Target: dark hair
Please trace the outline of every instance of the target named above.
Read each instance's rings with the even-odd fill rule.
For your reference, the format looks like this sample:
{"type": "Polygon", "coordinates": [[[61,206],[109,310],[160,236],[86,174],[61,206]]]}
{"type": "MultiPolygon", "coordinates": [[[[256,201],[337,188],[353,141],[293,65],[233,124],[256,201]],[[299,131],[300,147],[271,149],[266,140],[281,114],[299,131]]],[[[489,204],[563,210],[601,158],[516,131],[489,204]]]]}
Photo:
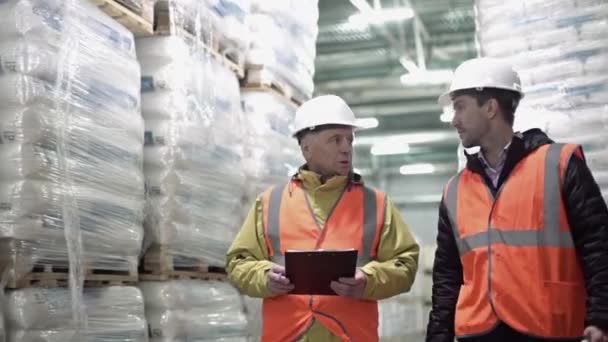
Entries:
{"type": "Polygon", "coordinates": [[[478,105],[481,106],[491,99],[495,99],[498,103],[500,109],[506,122],[512,126],[514,122],[514,115],[521,99],[521,94],[515,91],[495,88],[484,88],[480,90],[474,89],[467,89],[454,91],[451,95],[452,99],[458,96],[467,95],[473,97],[477,100],[478,105]]]}
{"type": "Polygon", "coordinates": [[[302,140],[307,134],[312,133],[318,133],[324,130],[331,129],[342,128],[351,127],[346,125],[332,124],[328,124],[326,125],[322,125],[302,130],[296,134],[296,138],[298,142],[299,146],[300,145],[302,140]]]}

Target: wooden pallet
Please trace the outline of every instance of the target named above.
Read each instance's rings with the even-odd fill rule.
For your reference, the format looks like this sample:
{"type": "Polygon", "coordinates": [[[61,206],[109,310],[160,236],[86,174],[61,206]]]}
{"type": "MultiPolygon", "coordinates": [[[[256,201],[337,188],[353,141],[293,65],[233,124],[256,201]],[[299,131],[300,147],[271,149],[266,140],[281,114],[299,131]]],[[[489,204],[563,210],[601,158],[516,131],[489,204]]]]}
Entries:
{"type": "Polygon", "coordinates": [[[203,260],[199,259],[187,258],[191,261],[187,265],[180,265],[176,262],[179,257],[171,253],[168,249],[161,246],[154,246],[147,251],[140,265],[139,274],[140,280],[151,281],[185,280],[185,279],[208,280],[214,280],[225,281],[227,277],[225,270],[219,267],[213,267],[206,264],[203,260]]]}
{"type": "Polygon", "coordinates": [[[254,90],[274,91],[297,106],[301,105],[310,98],[302,94],[287,82],[283,80],[270,70],[263,66],[259,65],[246,65],[246,74],[244,79],[241,83],[241,88],[244,90],[254,90]]]}
{"type": "MultiPolygon", "coordinates": [[[[239,53],[225,47],[218,41],[214,40],[212,43],[200,41],[200,47],[217,61],[236,74],[239,79],[243,78],[245,74],[244,67],[244,56],[240,55],[239,53]]],[[[170,35],[182,37],[188,42],[194,42],[197,40],[194,35],[184,30],[180,30],[177,32],[174,30],[159,30],[154,32],[157,35],[163,35],[167,36],[170,35]]]]}
{"type": "Polygon", "coordinates": [[[161,1],[156,4],[155,11],[155,16],[154,33],[157,35],[170,35],[182,37],[191,43],[197,42],[206,52],[213,56],[216,60],[236,74],[239,79],[243,78],[245,74],[245,58],[244,53],[234,50],[228,42],[216,38],[210,39],[206,39],[205,35],[196,34],[193,27],[185,27],[179,26],[172,22],[172,14],[166,1],[161,1]]]}
{"type": "Polygon", "coordinates": [[[124,5],[115,0],[92,0],[92,2],[104,12],[131,31],[136,37],[149,36],[153,34],[153,24],[145,19],[140,15],[136,13],[124,5]]]}
{"type": "MultiPolygon", "coordinates": [[[[35,287],[65,287],[69,285],[69,272],[68,268],[47,264],[36,264],[30,272],[18,272],[17,277],[10,277],[7,283],[7,287],[13,289],[35,287]]],[[[95,268],[85,268],[84,273],[85,277],[84,284],[85,287],[94,287],[114,285],[134,285],[138,282],[137,264],[136,260],[129,264],[129,270],[115,270],[95,268]]]]}

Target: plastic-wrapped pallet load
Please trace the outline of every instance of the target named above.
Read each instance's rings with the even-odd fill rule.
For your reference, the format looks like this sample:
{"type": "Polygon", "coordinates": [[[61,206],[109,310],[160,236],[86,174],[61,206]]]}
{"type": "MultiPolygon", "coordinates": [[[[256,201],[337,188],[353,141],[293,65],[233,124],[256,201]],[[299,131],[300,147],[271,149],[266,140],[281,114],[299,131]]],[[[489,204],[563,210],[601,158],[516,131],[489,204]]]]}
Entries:
{"type": "Polygon", "coordinates": [[[127,271],[136,268],[143,237],[143,122],[140,112],[140,69],[136,59],[133,35],[87,1],[39,0],[0,0],[0,113],[0,156],[4,162],[0,167],[0,231],[3,266],[8,269],[12,279],[17,279],[30,270],[33,264],[44,264],[66,268],[70,262],[111,271],[127,271]]]}
{"type": "MultiPolygon", "coordinates": [[[[154,7],[156,0],[116,0],[117,2],[131,10],[142,17],[145,20],[150,23],[154,23],[154,7]]],[[[95,0],[99,2],[101,0],[95,0]]]]}
{"type": "Polygon", "coordinates": [[[68,290],[64,288],[32,288],[10,291],[6,294],[5,307],[5,316],[7,328],[7,342],[57,342],[76,341],[99,342],[148,342],[148,331],[145,316],[143,295],[137,287],[112,286],[103,288],[85,288],[83,296],[83,309],[87,316],[87,326],[80,329],[73,324],[71,306],[71,298],[68,290]]]}
{"type": "Polygon", "coordinates": [[[247,320],[243,311],[243,303],[240,295],[236,289],[227,283],[212,281],[205,282],[196,280],[177,280],[164,282],[143,282],[139,285],[144,295],[146,314],[149,325],[151,342],[221,341],[226,342],[247,342],[247,320]]]}
{"type": "Polygon", "coordinates": [[[248,142],[246,150],[246,169],[248,173],[248,187],[247,191],[249,196],[247,206],[260,194],[269,187],[283,183],[296,172],[298,167],[304,163],[296,140],[291,136],[296,109],[295,105],[272,92],[260,91],[245,91],[241,93],[244,112],[248,129],[247,136],[248,142]]]}
{"type": "Polygon", "coordinates": [[[316,56],[316,41],[318,34],[318,0],[292,0],[278,1],[252,0],[252,9],[247,21],[252,35],[250,48],[246,60],[249,65],[260,66],[275,74],[274,76],[288,83],[304,96],[310,99],[314,89],[313,79],[314,73],[314,60],[316,56]]]}
{"type": "Polygon", "coordinates": [[[606,175],[608,171],[608,125],[605,108],[608,104],[608,7],[606,0],[519,0],[506,2],[497,0],[476,0],[478,31],[481,54],[485,56],[508,58],[521,74],[525,96],[516,115],[515,127],[520,129],[539,127],[547,131],[555,141],[578,143],[582,145],[591,168],[603,189],[604,194],[608,193],[608,183],[606,175]]]}
{"type": "Polygon", "coordinates": [[[207,42],[213,45],[218,44],[223,52],[229,53],[234,51],[243,56],[249,47],[249,30],[245,20],[250,10],[250,0],[158,0],[156,6],[156,25],[162,30],[169,30],[176,33],[178,28],[182,28],[191,33],[200,36],[207,42]]]}
{"type": "Polygon", "coordinates": [[[379,323],[380,321],[379,331],[380,341],[386,342],[409,341],[423,341],[427,321],[429,314],[429,309],[420,301],[409,301],[405,295],[400,295],[386,300],[379,301],[379,323]]]}
{"type": "Polygon", "coordinates": [[[261,341],[262,331],[262,318],[263,320],[262,307],[263,299],[244,296],[243,298],[247,320],[247,328],[248,334],[251,342],[256,341],[261,341]]]}
{"type": "Polygon", "coordinates": [[[150,202],[150,207],[146,221],[146,238],[150,237],[150,243],[163,248],[172,255],[184,257],[173,261],[187,267],[194,257],[198,266],[202,258],[208,265],[223,267],[225,254],[240,224],[238,214],[245,179],[242,167],[242,113],[238,81],[235,75],[206,54],[195,44],[177,36],[138,38],[137,49],[142,67],[142,111],[145,121],[145,159],[144,168],[150,202]]]}

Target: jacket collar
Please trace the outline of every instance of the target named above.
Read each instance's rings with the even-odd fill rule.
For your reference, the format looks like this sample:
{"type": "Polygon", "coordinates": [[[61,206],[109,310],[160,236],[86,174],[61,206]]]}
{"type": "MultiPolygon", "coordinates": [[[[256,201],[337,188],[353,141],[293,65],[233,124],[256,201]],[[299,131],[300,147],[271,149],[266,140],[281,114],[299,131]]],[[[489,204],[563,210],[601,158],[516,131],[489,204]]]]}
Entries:
{"type": "Polygon", "coordinates": [[[352,172],[347,176],[335,176],[324,180],[322,176],[315,172],[308,169],[307,165],[304,165],[299,168],[298,172],[292,176],[292,180],[300,182],[306,189],[310,189],[328,191],[341,190],[347,185],[349,189],[353,185],[363,185],[362,175],[352,172]]]}
{"type": "MultiPolygon", "coordinates": [[[[513,166],[529,154],[539,147],[553,142],[546,134],[539,129],[532,129],[521,133],[519,132],[514,134],[513,138],[507,150],[507,159],[506,164],[512,164],[513,166]]],[[[473,171],[483,170],[483,165],[480,160],[480,153],[468,154],[465,150],[465,154],[467,158],[467,167],[473,171]]]]}
{"type": "MultiPolygon", "coordinates": [[[[536,128],[520,133],[515,133],[511,142],[508,148],[505,163],[499,179],[497,187],[498,189],[516,165],[523,159],[538,148],[544,145],[554,143],[544,132],[536,128]]],[[[479,153],[469,154],[465,152],[467,159],[467,169],[473,172],[480,174],[486,181],[486,183],[490,184],[492,183],[487,181],[487,177],[484,170],[484,166],[479,157],[479,153]]]]}

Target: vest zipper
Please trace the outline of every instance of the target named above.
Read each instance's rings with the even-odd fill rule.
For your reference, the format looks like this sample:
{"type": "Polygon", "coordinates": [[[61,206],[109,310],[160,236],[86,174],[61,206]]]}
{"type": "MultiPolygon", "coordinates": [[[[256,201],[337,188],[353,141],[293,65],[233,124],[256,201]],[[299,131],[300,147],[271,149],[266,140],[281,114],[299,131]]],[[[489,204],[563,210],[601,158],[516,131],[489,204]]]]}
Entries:
{"type": "MultiPolygon", "coordinates": [[[[352,338],[348,333],[346,329],[340,321],[336,318],[330,315],[313,309],[313,297],[314,296],[310,295],[309,302],[309,307],[312,313],[318,314],[328,318],[335,322],[340,328],[345,335],[346,335],[350,342],[355,342],[352,338]]],[[[310,328],[315,321],[314,317],[310,324],[307,328],[298,338],[298,339],[302,337],[310,328]]]]}
{"type": "Polygon", "coordinates": [[[308,332],[315,322],[316,321],[314,317],[308,324],[304,330],[293,340],[291,341],[293,342],[297,342],[302,339],[307,332],[308,332]]]}
{"type": "Polygon", "coordinates": [[[496,312],[494,303],[492,297],[492,286],[491,281],[492,267],[491,240],[490,231],[492,224],[492,217],[496,204],[498,197],[507,181],[506,178],[503,183],[497,191],[495,195],[492,192],[487,183],[486,182],[486,187],[492,200],[492,206],[489,215],[488,219],[487,236],[488,241],[487,245],[488,267],[488,275],[487,279],[488,283],[488,297],[489,301],[492,311],[498,320],[500,320],[500,318],[496,312]]]}
{"type": "MultiPolygon", "coordinates": [[[[290,341],[294,342],[297,342],[308,332],[315,322],[316,321],[314,317],[313,317],[306,327],[302,331],[302,332],[297,335],[293,340],[290,341]]],[[[309,297],[309,307],[311,311],[313,311],[312,309],[313,297],[311,294],[309,297]]]]}
{"type": "Polygon", "coordinates": [[[354,341],[350,335],[348,333],[346,329],[340,321],[336,318],[328,314],[314,310],[312,310],[312,312],[323,316],[328,318],[335,322],[340,328],[342,331],[347,337],[349,342],[354,342],[354,341]]]}

